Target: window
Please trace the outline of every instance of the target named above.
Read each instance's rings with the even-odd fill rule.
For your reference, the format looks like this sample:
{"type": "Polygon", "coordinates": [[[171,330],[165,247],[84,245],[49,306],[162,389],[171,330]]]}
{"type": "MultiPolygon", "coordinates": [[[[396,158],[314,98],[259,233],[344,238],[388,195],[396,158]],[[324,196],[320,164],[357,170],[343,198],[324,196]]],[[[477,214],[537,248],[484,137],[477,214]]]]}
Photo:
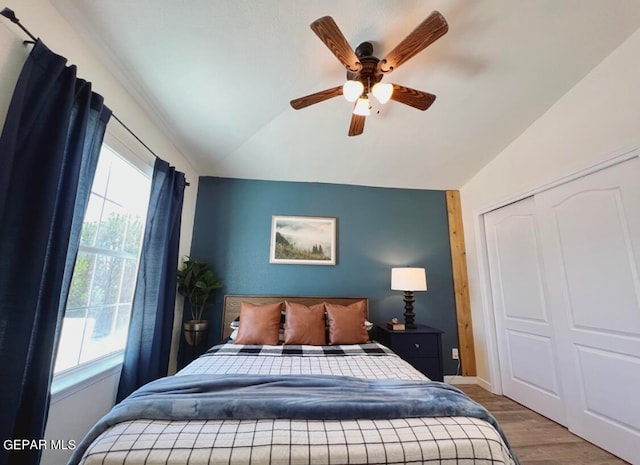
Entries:
{"type": "Polygon", "coordinates": [[[123,159],[107,146],[103,146],[101,152],[82,229],[80,245],[70,289],[54,371],[57,374],[115,353],[122,352],[125,346],[141,245],[143,236],[150,186],[149,177],[123,159]]]}

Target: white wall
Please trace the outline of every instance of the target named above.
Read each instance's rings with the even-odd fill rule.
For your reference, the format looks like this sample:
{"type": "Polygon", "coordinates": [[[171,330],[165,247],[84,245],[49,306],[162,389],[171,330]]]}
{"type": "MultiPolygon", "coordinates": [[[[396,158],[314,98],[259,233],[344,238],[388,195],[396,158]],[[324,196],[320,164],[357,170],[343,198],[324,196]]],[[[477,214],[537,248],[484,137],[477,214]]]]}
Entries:
{"type": "Polygon", "coordinates": [[[8,27],[3,18],[0,21],[0,128],[4,125],[6,114],[12,94],[14,85],[18,78],[22,66],[30,50],[21,45],[21,40],[8,27]]]}
{"type": "Polygon", "coordinates": [[[49,440],[63,440],[68,447],[56,450],[48,449],[43,452],[40,465],[62,465],[66,464],[74,450],[68,445],[68,441],[72,439],[79,441],[102,416],[111,409],[116,398],[119,375],[119,371],[115,374],[110,374],[104,377],[100,377],[88,387],[71,395],[59,399],[52,404],[49,414],[47,427],[45,433],[45,438],[49,440]]]}
{"type": "MultiPolygon", "coordinates": [[[[190,249],[198,181],[198,175],[192,166],[119,83],[51,4],[46,0],[5,0],[3,5],[13,9],[23,25],[42,40],[51,50],[66,57],[70,63],[78,66],[78,76],[93,82],[93,90],[104,96],[106,105],[161,157],[183,172],[191,186],[186,189],[183,210],[180,250],[180,255],[187,255],[190,249]]],[[[47,439],[80,440],[92,424],[109,409],[113,402],[117,376],[111,376],[79,392],[52,405],[47,433],[47,439]]],[[[4,18],[0,18],[0,124],[3,124],[14,86],[30,48],[21,44],[26,37],[20,29],[4,18]]],[[[112,120],[107,130],[128,145],[136,145],[116,121],[112,120]]],[[[45,457],[43,464],[54,465],[65,463],[66,459],[54,455],[45,457]]],[[[180,337],[181,307],[182,299],[178,299],[176,330],[174,334],[180,337]]],[[[175,354],[171,364],[175,371],[175,354]]],[[[146,155],[149,161],[153,158],[146,155]]]]}
{"type": "Polygon", "coordinates": [[[487,337],[487,330],[491,329],[492,322],[483,301],[477,253],[478,249],[477,213],[533,190],[621,153],[626,148],[637,147],[640,141],[640,29],[631,36],[492,161],[462,187],[461,192],[473,321],[479,383],[493,390],[499,389],[491,378],[491,339],[487,337]]]}

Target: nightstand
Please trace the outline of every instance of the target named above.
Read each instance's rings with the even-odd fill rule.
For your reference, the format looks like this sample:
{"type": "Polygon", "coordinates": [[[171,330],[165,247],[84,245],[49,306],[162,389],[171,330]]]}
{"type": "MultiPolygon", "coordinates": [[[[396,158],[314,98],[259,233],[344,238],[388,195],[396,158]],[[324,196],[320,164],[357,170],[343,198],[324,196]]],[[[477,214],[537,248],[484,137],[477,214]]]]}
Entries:
{"type": "Polygon", "coordinates": [[[405,360],[433,381],[443,381],[443,370],[441,340],[441,335],[444,331],[428,326],[418,324],[416,329],[411,329],[400,331],[389,330],[384,325],[377,325],[377,340],[384,345],[388,347],[405,360]]]}

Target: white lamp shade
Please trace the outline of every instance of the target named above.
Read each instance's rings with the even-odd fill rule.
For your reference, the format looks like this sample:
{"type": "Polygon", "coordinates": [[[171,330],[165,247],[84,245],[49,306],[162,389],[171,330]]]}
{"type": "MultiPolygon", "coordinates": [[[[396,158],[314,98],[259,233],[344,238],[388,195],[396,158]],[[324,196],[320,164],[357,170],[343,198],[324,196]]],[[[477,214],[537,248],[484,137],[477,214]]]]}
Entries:
{"type": "Polygon", "coordinates": [[[391,283],[391,290],[414,291],[427,291],[426,273],[424,268],[410,268],[404,267],[402,268],[392,268],[391,283]]]}
{"type": "Polygon", "coordinates": [[[393,85],[389,83],[376,83],[373,87],[371,92],[381,104],[386,104],[390,99],[393,93],[393,85]]]}
{"type": "Polygon", "coordinates": [[[364,97],[362,97],[357,100],[357,102],[353,111],[353,115],[354,114],[362,116],[370,116],[369,102],[368,98],[364,97]]]}
{"type": "Polygon", "coordinates": [[[362,94],[364,87],[362,83],[358,81],[351,80],[347,80],[343,86],[342,92],[345,99],[350,102],[355,102],[362,94]]]}

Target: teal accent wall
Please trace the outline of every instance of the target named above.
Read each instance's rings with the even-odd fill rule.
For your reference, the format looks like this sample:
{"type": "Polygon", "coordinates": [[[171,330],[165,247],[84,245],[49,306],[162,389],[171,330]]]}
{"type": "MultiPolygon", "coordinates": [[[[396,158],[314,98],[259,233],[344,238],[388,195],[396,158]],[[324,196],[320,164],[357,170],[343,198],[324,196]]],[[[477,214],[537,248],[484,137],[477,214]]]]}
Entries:
{"type": "MultiPolygon", "coordinates": [[[[200,177],[196,208],[191,257],[209,261],[224,282],[223,294],[294,295],[369,297],[370,301],[370,321],[383,323],[396,315],[401,321],[404,308],[402,292],[390,290],[391,268],[395,266],[425,267],[427,273],[428,291],[415,293],[416,322],[443,329],[443,346],[445,374],[455,374],[457,365],[447,356],[458,343],[445,191],[381,188],[331,184],[247,180],[212,177],[200,177]],[[270,233],[272,215],[291,215],[337,217],[337,265],[331,266],[269,264],[270,233]]],[[[220,295],[215,305],[207,312],[211,327],[209,343],[219,342],[222,299],[220,295]]]]}

